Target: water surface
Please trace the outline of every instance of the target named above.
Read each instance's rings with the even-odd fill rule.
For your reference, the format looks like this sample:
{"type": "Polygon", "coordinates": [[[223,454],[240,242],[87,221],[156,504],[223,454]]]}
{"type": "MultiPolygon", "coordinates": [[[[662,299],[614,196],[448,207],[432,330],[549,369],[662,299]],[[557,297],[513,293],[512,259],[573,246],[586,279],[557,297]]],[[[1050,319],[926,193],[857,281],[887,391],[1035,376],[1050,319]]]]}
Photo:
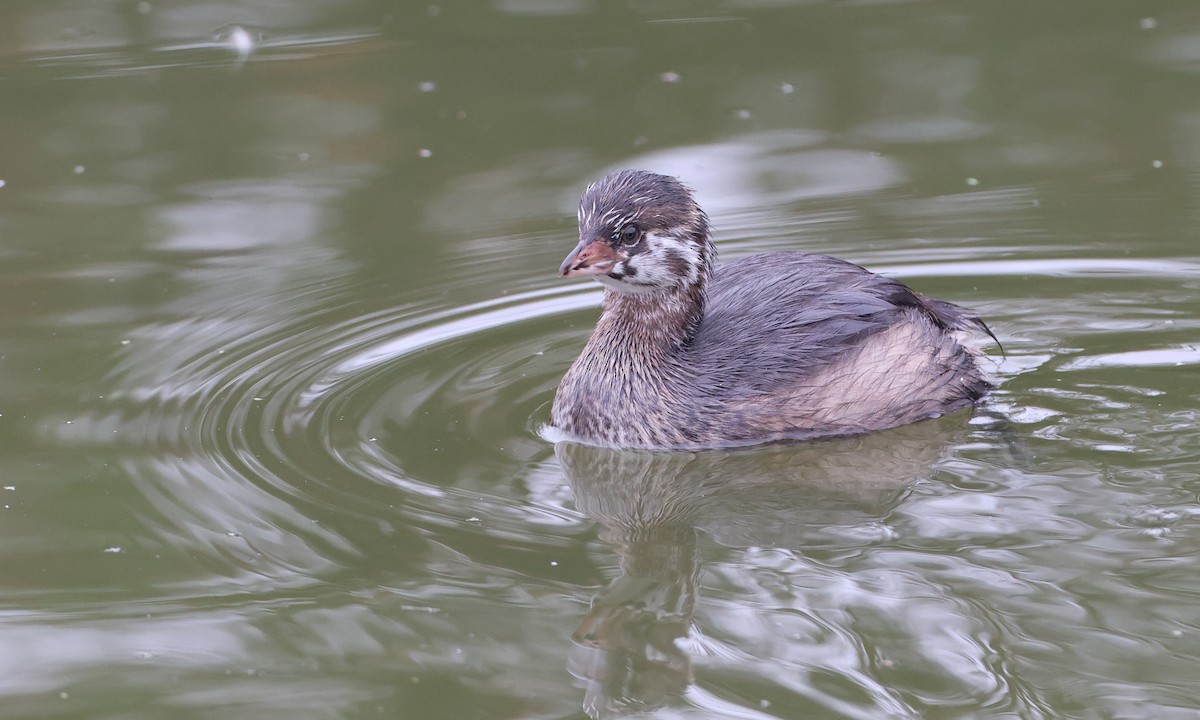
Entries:
{"type": "Polygon", "coordinates": [[[304,3],[34,3],[0,9],[0,568],[0,718],[300,717],[539,718],[602,716],[785,718],[1188,718],[1200,709],[1200,516],[1196,408],[1200,399],[1200,259],[1195,251],[1200,170],[1200,23],[1188,2],[1130,3],[684,3],[661,7],[523,1],[466,7],[324,0],[304,3]],[[985,412],[829,443],[695,454],[625,453],[549,443],[543,431],[555,385],[584,342],[598,310],[598,288],[553,277],[574,238],[574,203],[585,183],[618,166],[679,174],[711,214],[723,259],[792,248],[836,254],[983,313],[1007,350],[993,355],[1000,386],[985,412]]]}

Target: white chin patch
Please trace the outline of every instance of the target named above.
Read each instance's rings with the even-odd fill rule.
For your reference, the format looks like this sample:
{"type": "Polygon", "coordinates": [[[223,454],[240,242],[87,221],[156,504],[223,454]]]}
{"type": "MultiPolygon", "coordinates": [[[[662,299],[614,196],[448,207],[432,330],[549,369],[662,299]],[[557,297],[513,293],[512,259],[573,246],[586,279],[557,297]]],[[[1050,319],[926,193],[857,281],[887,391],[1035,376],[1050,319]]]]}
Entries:
{"type": "MultiPolygon", "coordinates": [[[[619,279],[606,274],[593,277],[605,287],[614,291],[627,294],[634,294],[649,293],[661,290],[660,286],[637,284],[631,282],[631,278],[624,276],[619,279]]],[[[614,266],[614,271],[619,272],[623,272],[623,265],[614,266]]]]}

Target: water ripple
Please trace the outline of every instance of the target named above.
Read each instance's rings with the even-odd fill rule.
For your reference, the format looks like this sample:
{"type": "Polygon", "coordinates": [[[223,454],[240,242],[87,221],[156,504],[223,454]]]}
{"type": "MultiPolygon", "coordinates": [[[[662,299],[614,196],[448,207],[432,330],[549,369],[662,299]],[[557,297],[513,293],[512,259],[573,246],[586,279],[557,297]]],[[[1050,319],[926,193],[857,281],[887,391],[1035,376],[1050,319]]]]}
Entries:
{"type": "MultiPolygon", "coordinates": [[[[261,288],[256,308],[189,313],[179,304],[129,334],[103,387],[66,421],[46,428],[58,441],[89,445],[133,482],[139,497],[130,509],[146,538],[115,542],[124,555],[168,557],[152,574],[162,613],[211,602],[238,614],[249,596],[276,609],[254,615],[254,629],[290,639],[278,652],[336,658],[404,651],[392,664],[413,675],[534,662],[571,671],[593,713],[682,702],[702,713],[769,714],[773,702],[851,717],[920,717],[981,707],[1033,717],[1052,704],[1026,674],[1068,651],[1070,641],[1145,656],[1173,645],[1148,639],[1120,609],[1095,599],[1130,565],[1195,539],[1194,505],[1183,493],[1138,496],[1145,470],[1133,458],[1150,453],[1183,466],[1194,460],[1189,399],[1171,393],[1164,372],[1187,358],[1192,320],[1185,311],[1154,304],[1151,296],[1163,283],[1196,277],[1199,266],[1188,259],[1020,258],[993,248],[927,245],[912,254],[882,251],[871,266],[897,276],[978,285],[976,299],[1008,348],[991,408],[1007,416],[1016,438],[958,416],[846,442],[697,454],[640,454],[550,444],[540,435],[555,384],[591,327],[599,293],[589,286],[530,279],[500,297],[448,307],[437,297],[405,296],[378,310],[348,301],[351,277],[261,288]],[[1005,296],[996,286],[1024,276],[1054,277],[1076,285],[1046,318],[1046,298],[1005,296]],[[578,625],[571,642],[537,619],[549,608],[578,625]],[[1076,466],[1073,447],[1113,457],[1103,469],[1076,466]],[[1143,350],[1105,350],[1109,336],[1135,337],[1143,350]],[[481,642],[455,645],[468,618],[481,642]],[[1115,275],[1132,277],[1117,295],[1102,282],[1115,275]],[[522,628],[506,640],[497,638],[515,619],[522,628]],[[1081,568],[1064,581],[1063,566],[1081,568]]],[[[1136,585],[1186,588],[1182,574],[1160,572],[1136,585]]],[[[1179,623],[1186,614],[1182,602],[1161,603],[1162,623],[1179,623]]],[[[489,255],[462,268],[468,284],[494,266],[489,255]]],[[[225,282],[249,282],[236,267],[211,261],[225,282]]],[[[1111,668],[1096,660],[1083,672],[1112,677],[1111,668]]],[[[761,241],[731,245],[732,255],[763,248],[761,241]]],[[[199,300],[202,308],[220,293],[212,287],[199,300]]],[[[1161,626],[1139,620],[1148,635],[1161,626]]]]}

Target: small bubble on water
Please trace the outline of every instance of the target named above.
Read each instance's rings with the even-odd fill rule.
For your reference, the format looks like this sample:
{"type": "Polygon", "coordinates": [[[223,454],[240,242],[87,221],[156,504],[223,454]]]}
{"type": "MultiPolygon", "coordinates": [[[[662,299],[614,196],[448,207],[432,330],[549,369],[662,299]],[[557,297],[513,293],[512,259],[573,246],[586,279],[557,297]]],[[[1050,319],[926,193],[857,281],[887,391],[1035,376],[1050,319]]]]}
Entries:
{"type": "Polygon", "coordinates": [[[681,76],[678,72],[671,71],[660,73],[659,77],[662,82],[674,84],[677,83],[681,80],[681,76]]]}
{"type": "Polygon", "coordinates": [[[128,339],[124,339],[120,341],[119,340],[119,344],[123,346],[128,345],[132,342],[128,339]]]}
{"type": "Polygon", "coordinates": [[[103,549],[105,553],[114,554],[123,552],[123,548],[119,546],[114,546],[103,549]]]}
{"type": "Polygon", "coordinates": [[[0,188],[2,188],[6,186],[6,181],[2,179],[0,179],[0,188]]]}
{"type": "Polygon", "coordinates": [[[558,562],[556,561],[550,561],[550,563],[549,563],[551,567],[556,567],[558,566],[558,562]]]}
{"type": "Polygon", "coordinates": [[[979,179],[972,177],[968,177],[965,181],[966,185],[973,187],[979,185],[979,179]]]}
{"type": "Polygon", "coordinates": [[[432,156],[432,151],[426,148],[422,148],[418,150],[418,155],[423,158],[428,158],[432,156]]]}
{"type": "Polygon", "coordinates": [[[475,516],[471,516],[466,519],[466,522],[473,523],[480,523],[481,519],[480,518],[475,516]]]}
{"type": "Polygon", "coordinates": [[[304,162],[308,161],[310,157],[310,154],[306,152],[302,152],[297,155],[299,161],[304,162]]]}
{"type": "Polygon", "coordinates": [[[1140,29],[1145,30],[1151,30],[1157,28],[1157,22],[1156,18],[1150,17],[1146,17],[1139,20],[1139,25],[1140,29]]]}
{"type": "Polygon", "coordinates": [[[242,535],[238,532],[234,531],[228,531],[225,533],[228,537],[235,538],[240,538],[241,536],[242,535]]]}
{"type": "Polygon", "coordinates": [[[1153,160],[1151,164],[1153,168],[1158,169],[1162,168],[1164,164],[1163,161],[1155,159],[1157,160],[1153,160]]]}
{"type": "Polygon", "coordinates": [[[375,437],[372,437],[368,438],[369,443],[370,442],[376,442],[377,440],[377,438],[375,437]]]}
{"type": "Polygon", "coordinates": [[[742,120],[751,119],[752,115],[751,111],[747,109],[740,109],[736,111],[736,117],[742,120]]]}
{"type": "Polygon", "coordinates": [[[770,707],[771,703],[769,700],[764,698],[759,701],[759,707],[765,709],[770,707]]]}
{"type": "Polygon", "coordinates": [[[73,173],[77,175],[83,174],[86,170],[85,166],[81,165],[76,165],[73,169],[73,173]]]}
{"type": "Polygon", "coordinates": [[[783,83],[780,87],[781,92],[786,95],[794,94],[795,87],[790,83],[783,83]]]}
{"type": "Polygon", "coordinates": [[[255,42],[253,35],[245,28],[241,26],[235,25],[229,31],[229,46],[236,51],[241,58],[247,57],[254,50],[255,42]]]}
{"type": "Polygon", "coordinates": [[[424,81],[419,83],[419,88],[421,92],[428,93],[433,92],[436,88],[436,84],[431,81],[424,81]]]}
{"type": "Polygon", "coordinates": [[[66,700],[70,698],[69,693],[65,692],[60,692],[57,696],[62,700],[66,700]]]}

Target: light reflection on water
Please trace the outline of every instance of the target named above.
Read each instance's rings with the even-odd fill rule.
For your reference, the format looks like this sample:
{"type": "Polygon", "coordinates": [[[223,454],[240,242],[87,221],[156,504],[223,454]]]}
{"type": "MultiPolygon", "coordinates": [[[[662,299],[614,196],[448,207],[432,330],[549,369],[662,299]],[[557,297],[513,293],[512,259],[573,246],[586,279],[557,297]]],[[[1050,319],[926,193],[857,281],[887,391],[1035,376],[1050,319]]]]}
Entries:
{"type": "MultiPolygon", "coordinates": [[[[1193,250],[1196,111],[1181,92],[1167,113],[1126,118],[1097,72],[1064,82],[1033,61],[1078,45],[1017,32],[991,53],[935,47],[922,18],[952,38],[978,18],[929,3],[853,7],[856,51],[712,73],[713,58],[650,56],[601,42],[543,64],[572,68],[534,88],[493,82],[492,70],[519,81],[531,68],[492,45],[454,66],[452,32],[402,14],[407,26],[306,32],[333,5],[314,3],[293,15],[296,32],[267,32],[240,61],[211,28],[260,21],[166,8],[148,31],[86,18],[93,40],[27,31],[20,80],[33,89],[0,110],[16,155],[3,169],[4,297],[0,438],[6,448],[0,616],[0,716],[108,717],[132,713],[464,717],[574,717],[640,708],[680,717],[1188,716],[1197,698],[1195,355],[1197,264],[1193,250]],[[989,411],[836,443],[692,455],[622,453],[549,443],[541,433],[555,384],[586,338],[600,297],[592,285],[557,282],[553,271],[573,242],[573,204],[583,184],[615,166],[642,166],[682,175],[712,214],[724,258],[789,247],[836,253],[983,312],[1006,347],[989,411]],[[1037,86],[997,104],[1012,90],[996,76],[1037,86]]],[[[1186,74],[1189,36],[1184,32],[1121,51],[1186,74]]],[[[645,47],[664,45],[664,32],[745,32],[744,17],[649,23],[645,47]]],[[[483,17],[465,36],[482,40],[515,28],[483,17]]],[[[546,49],[547,25],[525,37],[507,46],[546,49]]],[[[504,18],[539,14],[538,3],[507,4],[504,18]]],[[[1107,49],[1115,31],[1082,28],[1087,40],[1107,49]]],[[[59,23],[54,10],[9,28],[59,23]]],[[[1145,35],[1132,15],[1119,26],[1145,35]]]]}

